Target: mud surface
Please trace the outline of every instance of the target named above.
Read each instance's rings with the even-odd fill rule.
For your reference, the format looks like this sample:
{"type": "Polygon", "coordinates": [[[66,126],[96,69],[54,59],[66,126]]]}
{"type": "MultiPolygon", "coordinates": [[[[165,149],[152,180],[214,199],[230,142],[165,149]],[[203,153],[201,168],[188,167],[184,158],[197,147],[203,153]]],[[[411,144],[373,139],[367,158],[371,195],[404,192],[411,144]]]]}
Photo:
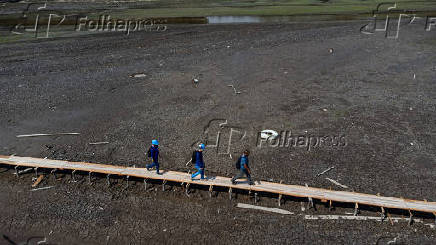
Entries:
{"type": "MultiPolygon", "coordinates": [[[[161,168],[186,171],[185,163],[189,160],[193,144],[199,141],[207,142],[208,146],[205,155],[206,173],[227,176],[235,174],[234,161],[242,149],[248,148],[252,151],[251,164],[254,178],[343,190],[324,178],[331,178],[357,192],[436,201],[434,179],[436,175],[435,145],[436,95],[436,31],[424,32],[423,22],[402,28],[398,39],[386,39],[382,33],[365,35],[358,32],[363,23],[343,23],[211,25],[170,26],[166,32],[136,32],[127,36],[120,33],[103,33],[72,38],[38,40],[0,45],[0,154],[103,163],[131,166],[143,166],[146,161],[144,154],[152,138],[158,138],[161,145],[161,168]],[[302,144],[274,147],[265,142],[258,146],[258,132],[264,129],[291,131],[292,138],[312,139],[313,147],[302,144]],[[79,136],[16,138],[18,134],[78,132],[79,136]],[[231,158],[226,154],[231,127],[235,130],[230,147],[231,158]],[[212,146],[219,130],[221,134],[218,148],[212,146]],[[314,176],[331,166],[336,168],[319,177],[314,176]],[[109,141],[103,145],[88,145],[99,141],[109,141]],[[145,73],[144,77],[130,77],[135,73],[145,73]],[[198,85],[191,82],[194,77],[199,79],[198,85]],[[240,94],[235,95],[231,83],[240,94]]],[[[343,214],[354,210],[348,207],[337,207],[333,212],[319,203],[317,210],[301,211],[300,200],[289,200],[281,207],[296,213],[288,216],[235,208],[237,202],[253,203],[248,193],[241,193],[230,203],[225,189],[210,200],[207,190],[194,189],[190,197],[186,197],[181,187],[176,185],[163,192],[159,182],[144,192],[142,182],[131,181],[128,189],[124,180],[114,180],[112,187],[107,187],[105,178],[95,178],[92,186],[87,183],[87,176],[79,177],[79,182],[73,182],[69,174],[46,178],[38,187],[55,186],[50,189],[31,192],[32,172],[16,179],[12,169],[0,171],[0,231],[17,244],[33,236],[44,236],[50,244],[93,244],[202,243],[237,244],[260,243],[385,244],[390,241],[406,244],[432,244],[436,243],[435,230],[426,225],[367,221],[304,221],[304,214],[343,214]]],[[[276,207],[276,197],[261,197],[259,205],[276,207]]],[[[380,215],[379,210],[362,210],[363,215],[380,215]]],[[[431,217],[426,217],[425,223],[435,222],[431,217]]],[[[9,244],[3,237],[0,244],[9,244]]]]}

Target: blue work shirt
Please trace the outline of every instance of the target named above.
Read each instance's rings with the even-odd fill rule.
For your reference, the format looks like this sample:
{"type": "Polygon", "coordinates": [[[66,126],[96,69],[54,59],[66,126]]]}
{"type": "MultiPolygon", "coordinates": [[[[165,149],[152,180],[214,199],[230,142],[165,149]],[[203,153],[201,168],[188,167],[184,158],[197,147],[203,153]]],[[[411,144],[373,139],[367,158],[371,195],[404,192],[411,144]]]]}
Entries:
{"type": "Polygon", "coordinates": [[[148,151],[148,157],[151,157],[153,160],[153,162],[158,163],[158,161],[159,151],[158,146],[151,146],[148,151]]]}
{"type": "Polygon", "coordinates": [[[204,168],[204,166],[203,155],[201,151],[194,151],[193,153],[192,160],[195,164],[196,167],[199,168],[204,168]]]}
{"type": "Polygon", "coordinates": [[[244,166],[246,165],[248,169],[249,166],[248,165],[249,161],[247,156],[243,155],[240,157],[240,166],[241,170],[244,170],[245,168],[244,166]]]}

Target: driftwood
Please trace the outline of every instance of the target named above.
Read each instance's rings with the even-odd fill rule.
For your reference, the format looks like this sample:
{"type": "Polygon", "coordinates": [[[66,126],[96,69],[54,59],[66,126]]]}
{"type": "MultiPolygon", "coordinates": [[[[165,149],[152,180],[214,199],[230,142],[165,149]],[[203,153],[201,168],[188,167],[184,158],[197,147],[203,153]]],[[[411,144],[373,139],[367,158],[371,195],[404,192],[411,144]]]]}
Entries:
{"type": "Polygon", "coordinates": [[[109,144],[109,142],[92,142],[94,143],[89,143],[89,145],[98,145],[105,144],[109,144]]]}
{"type": "Polygon", "coordinates": [[[52,136],[69,135],[80,135],[80,133],[54,133],[52,134],[33,134],[23,135],[19,135],[15,136],[18,138],[27,137],[31,137],[48,136],[52,136]]]}
{"type": "Polygon", "coordinates": [[[34,187],[38,186],[43,179],[44,177],[44,175],[40,175],[37,179],[32,185],[32,187],[34,187]]]}
{"type": "Polygon", "coordinates": [[[341,184],[338,182],[332,179],[328,178],[325,179],[328,180],[333,183],[343,188],[348,189],[349,187],[345,185],[341,184]]]}
{"type": "Polygon", "coordinates": [[[335,168],[333,165],[332,167],[330,167],[322,172],[316,175],[316,177],[318,177],[322,175],[335,168]]]}
{"type": "Polygon", "coordinates": [[[282,214],[288,215],[293,214],[295,213],[291,212],[290,212],[286,210],[275,208],[270,208],[259,206],[247,204],[239,203],[238,202],[237,207],[242,208],[249,209],[253,209],[265,211],[282,214]]]}
{"type": "Polygon", "coordinates": [[[46,187],[45,187],[29,190],[32,191],[44,190],[53,188],[55,186],[48,186],[46,187]]]}

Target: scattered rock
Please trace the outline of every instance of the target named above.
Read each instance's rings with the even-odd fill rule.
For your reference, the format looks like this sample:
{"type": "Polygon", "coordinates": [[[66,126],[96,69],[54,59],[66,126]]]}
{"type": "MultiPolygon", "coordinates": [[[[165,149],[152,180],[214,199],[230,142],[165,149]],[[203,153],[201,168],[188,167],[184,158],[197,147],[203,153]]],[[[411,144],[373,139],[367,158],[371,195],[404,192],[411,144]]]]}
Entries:
{"type": "Polygon", "coordinates": [[[142,78],[148,76],[146,74],[142,73],[136,73],[129,76],[131,77],[138,78],[142,78]]]}
{"type": "Polygon", "coordinates": [[[241,92],[236,90],[236,87],[235,89],[234,85],[231,84],[226,86],[231,87],[232,87],[234,91],[235,94],[241,94],[241,92]]]}

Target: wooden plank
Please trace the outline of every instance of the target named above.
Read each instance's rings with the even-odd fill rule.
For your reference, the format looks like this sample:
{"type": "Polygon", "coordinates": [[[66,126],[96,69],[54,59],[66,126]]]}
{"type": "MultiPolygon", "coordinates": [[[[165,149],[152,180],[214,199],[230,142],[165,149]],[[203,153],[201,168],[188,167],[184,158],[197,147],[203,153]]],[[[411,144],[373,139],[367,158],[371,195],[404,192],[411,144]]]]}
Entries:
{"type": "Polygon", "coordinates": [[[55,133],[51,134],[35,134],[19,135],[15,136],[18,138],[28,137],[32,137],[49,136],[53,136],[70,135],[80,135],[80,133],[55,133]]]}
{"type": "Polygon", "coordinates": [[[39,184],[42,180],[44,177],[44,175],[40,175],[37,179],[32,185],[32,187],[36,187],[38,184],[39,186],[39,184]]]}
{"type": "Polygon", "coordinates": [[[148,171],[144,168],[135,168],[102,164],[89,163],[83,162],[74,162],[13,156],[0,156],[0,163],[16,166],[22,166],[55,169],[65,169],[89,172],[142,178],[147,179],[156,179],[182,183],[202,185],[211,185],[260,192],[267,192],[291,196],[308,198],[309,197],[321,200],[330,200],[335,202],[356,203],[373,206],[388,208],[411,210],[433,213],[436,213],[436,203],[392,197],[384,197],[375,195],[351,192],[330,190],[318,188],[293,185],[288,185],[263,181],[255,185],[250,185],[243,183],[233,185],[230,178],[218,176],[208,176],[207,180],[191,180],[189,173],[170,171],[160,171],[164,174],[159,175],[152,171],[148,171]]]}
{"type": "Polygon", "coordinates": [[[239,208],[249,209],[253,209],[265,211],[282,214],[288,215],[293,214],[295,213],[291,212],[290,212],[286,210],[275,208],[271,208],[259,206],[247,204],[242,203],[238,203],[237,206],[239,208]]]}

